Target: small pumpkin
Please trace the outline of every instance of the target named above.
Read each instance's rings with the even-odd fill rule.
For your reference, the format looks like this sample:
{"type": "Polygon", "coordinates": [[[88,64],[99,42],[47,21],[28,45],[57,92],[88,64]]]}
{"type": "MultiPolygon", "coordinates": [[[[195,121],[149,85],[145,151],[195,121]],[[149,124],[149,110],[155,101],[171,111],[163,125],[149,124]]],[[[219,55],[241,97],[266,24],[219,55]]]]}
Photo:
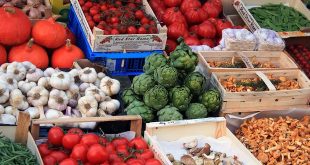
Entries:
{"type": "Polygon", "coordinates": [[[3,65],[1,64],[6,63],[7,59],[7,54],[5,49],[1,44],[0,47],[0,65],[3,65]]]}
{"type": "Polygon", "coordinates": [[[54,18],[51,17],[51,18],[45,20],[41,20],[36,23],[33,27],[32,32],[32,38],[33,36],[35,42],[45,47],[53,49],[57,48],[65,44],[65,42],[67,38],[66,30],[64,26],[56,22],[55,22],[54,18]]]}
{"type": "Polygon", "coordinates": [[[72,31],[68,28],[66,28],[67,39],[71,39],[70,40],[72,44],[76,44],[76,40],[75,36],[72,31]]]}
{"type": "Polygon", "coordinates": [[[25,13],[21,10],[17,8],[13,7],[5,6],[7,7],[1,7],[0,10],[0,43],[4,45],[12,46],[24,43],[25,42],[30,38],[31,30],[31,23],[29,19],[25,13]]]}
{"type": "Polygon", "coordinates": [[[84,55],[80,48],[74,45],[72,45],[70,39],[67,39],[67,41],[66,45],[63,46],[54,51],[53,55],[52,56],[52,67],[55,68],[72,68],[73,64],[74,61],[78,59],[83,59],[84,57],[84,55]]]}
{"type": "Polygon", "coordinates": [[[37,68],[44,69],[48,67],[49,60],[46,52],[45,49],[44,49],[38,45],[33,43],[33,39],[30,39],[28,43],[25,43],[21,45],[13,47],[12,48],[9,53],[9,62],[11,62],[15,61],[20,62],[28,61],[35,65],[37,68]]]}

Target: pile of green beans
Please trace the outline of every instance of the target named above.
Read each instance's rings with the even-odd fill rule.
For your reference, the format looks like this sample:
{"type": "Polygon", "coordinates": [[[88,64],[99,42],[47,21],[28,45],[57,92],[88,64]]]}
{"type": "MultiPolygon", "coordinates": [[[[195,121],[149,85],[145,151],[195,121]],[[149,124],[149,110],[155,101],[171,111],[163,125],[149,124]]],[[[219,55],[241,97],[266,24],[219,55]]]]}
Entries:
{"type": "Polygon", "coordinates": [[[29,149],[22,145],[11,141],[11,140],[6,137],[5,137],[0,134],[0,165],[38,165],[36,157],[33,155],[29,149]]]}

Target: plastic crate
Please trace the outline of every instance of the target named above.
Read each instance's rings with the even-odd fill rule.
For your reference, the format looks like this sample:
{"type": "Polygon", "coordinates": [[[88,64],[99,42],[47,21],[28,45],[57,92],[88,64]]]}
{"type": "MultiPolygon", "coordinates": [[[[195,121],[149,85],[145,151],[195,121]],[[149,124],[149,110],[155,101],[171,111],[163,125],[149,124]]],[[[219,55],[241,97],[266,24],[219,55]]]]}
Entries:
{"type": "Polygon", "coordinates": [[[127,53],[115,52],[104,53],[100,52],[92,52],[91,48],[87,41],[86,36],[83,31],[80,22],[79,22],[74,10],[73,7],[70,7],[68,28],[74,33],[77,39],[77,44],[83,51],[87,59],[91,61],[107,67],[107,68],[112,76],[123,76],[138,75],[143,73],[143,68],[145,57],[150,55],[153,53],[163,53],[163,51],[156,51],[134,52],[125,52],[127,53]]]}

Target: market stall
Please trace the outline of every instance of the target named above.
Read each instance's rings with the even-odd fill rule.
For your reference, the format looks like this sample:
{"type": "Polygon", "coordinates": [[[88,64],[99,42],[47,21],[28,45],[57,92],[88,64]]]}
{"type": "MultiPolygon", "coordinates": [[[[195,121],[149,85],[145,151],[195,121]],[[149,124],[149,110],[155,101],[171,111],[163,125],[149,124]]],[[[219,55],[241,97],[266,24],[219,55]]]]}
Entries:
{"type": "Polygon", "coordinates": [[[292,0],[203,0],[47,0],[0,0],[0,148],[1,152],[0,164],[7,165],[141,165],[218,165],[222,164],[243,165],[272,165],[285,164],[308,165],[310,160],[310,32],[310,13],[308,1],[292,0]]]}

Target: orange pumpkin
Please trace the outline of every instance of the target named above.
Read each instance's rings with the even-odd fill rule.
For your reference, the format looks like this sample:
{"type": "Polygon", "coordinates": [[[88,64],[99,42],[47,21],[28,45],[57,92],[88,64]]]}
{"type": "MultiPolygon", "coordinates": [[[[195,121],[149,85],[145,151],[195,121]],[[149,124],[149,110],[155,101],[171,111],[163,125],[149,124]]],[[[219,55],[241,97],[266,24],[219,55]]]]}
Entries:
{"type": "Polygon", "coordinates": [[[32,38],[33,36],[35,42],[40,45],[45,47],[48,48],[54,49],[59,47],[65,44],[66,38],[67,40],[67,35],[66,30],[64,26],[56,22],[55,22],[54,18],[51,17],[50,19],[38,21],[33,27],[32,32],[32,38]]]}
{"type": "Polygon", "coordinates": [[[9,62],[17,61],[18,62],[28,61],[34,64],[37,68],[44,69],[48,67],[49,61],[48,56],[45,50],[46,49],[44,49],[38,45],[33,43],[33,39],[30,39],[30,41],[21,45],[13,47],[12,48],[9,53],[9,62]]]}
{"type": "Polygon", "coordinates": [[[72,68],[73,62],[78,59],[83,59],[84,57],[84,55],[81,49],[76,46],[71,44],[70,39],[67,39],[67,41],[66,45],[60,48],[59,48],[53,52],[51,63],[52,63],[52,67],[57,68],[72,68]]]}
{"type": "Polygon", "coordinates": [[[1,44],[0,46],[0,65],[4,63],[6,63],[7,59],[7,54],[5,49],[1,44]]]}

